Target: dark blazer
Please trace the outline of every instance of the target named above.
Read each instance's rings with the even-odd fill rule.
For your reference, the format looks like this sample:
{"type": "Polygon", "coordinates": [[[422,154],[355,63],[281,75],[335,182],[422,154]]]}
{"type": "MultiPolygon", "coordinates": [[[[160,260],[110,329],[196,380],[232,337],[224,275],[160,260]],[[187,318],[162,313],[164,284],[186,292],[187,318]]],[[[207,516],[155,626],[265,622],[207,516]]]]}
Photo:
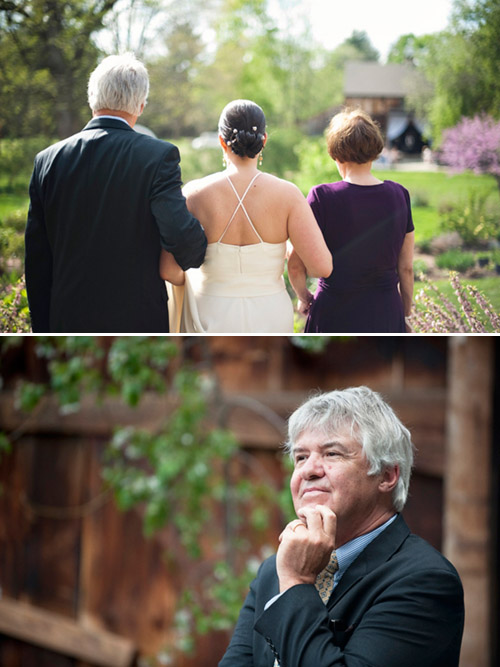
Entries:
{"type": "Polygon", "coordinates": [[[188,211],[181,190],[180,159],[178,149],[172,144],[138,133],[122,120],[96,117],[80,132],[44,150],[36,157],[30,185],[30,205],[25,237],[26,251],[25,261],[27,292],[34,332],[102,333],[169,332],[165,282],[159,277],[159,259],[161,246],[172,252],[182,268],[197,267],[203,262],[207,239],[200,224],[188,211]]]}
{"type": "Polygon", "coordinates": [[[458,665],[464,618],[463,590],[457,571],[443,556],[422,539],[412,534],[400,515],[358,557],[345,572],[325,607],[313,585],[298,585],[288,590],[264,612],[264,605],[279,591],[274,556],[263,563],[244,604],[229,647],[218,667],[272,667],[276,656],[282,667],[332,667],[336,666],[379,667],[454,667],[458,665]]]}

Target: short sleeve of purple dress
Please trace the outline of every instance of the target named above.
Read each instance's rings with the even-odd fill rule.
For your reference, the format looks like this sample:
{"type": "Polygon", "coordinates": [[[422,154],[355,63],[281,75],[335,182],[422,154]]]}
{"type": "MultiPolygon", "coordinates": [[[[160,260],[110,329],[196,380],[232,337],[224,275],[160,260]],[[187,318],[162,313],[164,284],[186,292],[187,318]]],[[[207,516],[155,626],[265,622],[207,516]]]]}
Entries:
{"type": "Polygon", "coordinates": [[[405,333],[405,327],[403,306],[398,287],[397,261],[406,234],[414,230],[408,190],[391,180],[372,186],[361,186],[342,181],[333,183],[314,186],[307,197],[333,258],[333,272],[328,278],[319,280],[305,329],[309,333],[386,333],[405,333]]]}

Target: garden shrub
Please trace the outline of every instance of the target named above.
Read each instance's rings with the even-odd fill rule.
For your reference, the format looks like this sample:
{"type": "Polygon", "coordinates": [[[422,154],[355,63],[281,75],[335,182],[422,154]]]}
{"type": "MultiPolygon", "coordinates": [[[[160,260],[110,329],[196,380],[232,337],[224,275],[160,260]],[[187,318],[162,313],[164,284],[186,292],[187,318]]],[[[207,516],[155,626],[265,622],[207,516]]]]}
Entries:
{"type": "Polygon", "coordinates": [[[0,269],[5,272],[13,272],[16,281],[23,271],[24,255],[24,234],[26,223],[26,211],[22,210],[17,210],[6,216],[0,220],[0,269]]]}
{"type": "Polygon", "coordinates": [[[6,178],[6,185],[3,186],[4,191],[11,191],[18,187],[24,188],[26,180],[29,176],[33,168],[34,159],[37,153],[53,142],[48,138],[44,136],[37,136],[37,137],[13,139],[0,139],[0,175],[6,178]]]}
{"type": "Polygon", "coordinates": [[[488,206],[488,194],[470,190],[465,201],[439,208],[441,230],[448,232],[457,232],[465,244],[471,247],[479,247],[486,241],[500,238],[500,227],[498,223],[498,210],[495,214],[488,206]]]}
{"type": "Polygon", "coordinates": [[[458,249],[453,249],[436,256],[436,264],[439,268],[452,270],[460,272],[464,272],[468,269],[473,267],[476,263],[476,256],[471,252],[465,252],[458,249]]]}
{"type": "Polygon", "coordinates": [[[31,333],[31,327],[24,276],[14,284],[8,285],[0,296],[0,332],[5,333],[31,333]]]}
{"type": "Polygon", "coordinates": [[[294,176],[294,182],[306,196],[313,185],[320,183],[326,183],[335,181],[340,179],[336,165],[327,152],[325,137],[309,138],[304,139],[297,147],[297,151],[299,159],[299,166],[298,171],[294,176]]]}
{"type": "Polygon", "coordinates": [[[304,139],[304,134],[298,130],[281,128],[275,129],[270,128],[268,140],[263,151],[263,162],[262,169],[279,177],[289,177],[300,168],[300,147],[304,139]]]}
{"type": "Polygon", "coordinates": [[[492,174],[495,178],[500,189],[500,122],[489,115],[484,114],[477,114],[472,118],[462,117],[461,121],[454,127],[446,130],[443,135],[443,141],[441,147],[441,158],[444,164],[448,165],[456,172],[470,170],[477,174],[492,174]]]}
{"type": "Polygon", "coordinates": [[[412,192],[410,196],[411,200],[411,204],[412,208],[416,207],[420,207],[427,208],[430,204],[430,198],[427,192],[421,190],[417,190],[412,192]]]}
{"type": "Polygon", "coordinates": [[[415,274],[419,274],[421,273],[425,274],[429,272],[429,267],[426,261],[422,259],[415,259],[413,263],[413,269],[415,274]]]}
{"type": "Polygon", "coordinates": [[[180,162],[183,183],[198,179],[222,169],[222,150],[215,148],[194,149],[191,145],[191,141],[179,140],[176,144],[180,150],[181,158],[181,164],[180,162]]]}

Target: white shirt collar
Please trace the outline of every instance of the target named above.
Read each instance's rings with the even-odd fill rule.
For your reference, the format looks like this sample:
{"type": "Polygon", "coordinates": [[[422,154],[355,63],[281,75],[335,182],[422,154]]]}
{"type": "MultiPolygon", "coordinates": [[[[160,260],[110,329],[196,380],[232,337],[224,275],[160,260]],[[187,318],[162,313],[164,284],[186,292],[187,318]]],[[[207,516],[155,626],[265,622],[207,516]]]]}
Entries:
{"type": "Polygon", "coordinates": [[[129,123],[123,118],[119,116],[109,115],[96,115],[98,116],[94,116],[94,118],[100,119],[104,118],[111,119],[119,120],[125,123],[130,127],[131,127],[129,123]]]}
{"type": "Polygon", "coordinates": [[[396,519],[398,515],[396,513],[386,522],[372,531],[356,538],[336,549],[336,553],[339,566],[338,570],[334,576],[335,586],[345,572],[352,563],[368,545],[396,519]]]}

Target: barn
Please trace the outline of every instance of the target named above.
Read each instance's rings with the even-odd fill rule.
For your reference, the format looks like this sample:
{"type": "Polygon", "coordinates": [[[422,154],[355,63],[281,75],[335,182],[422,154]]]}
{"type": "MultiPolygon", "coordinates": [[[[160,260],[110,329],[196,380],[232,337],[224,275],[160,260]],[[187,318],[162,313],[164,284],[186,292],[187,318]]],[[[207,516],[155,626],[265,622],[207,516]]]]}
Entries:
{"type": "Polygon", "coordinates": [[[424,125],[405,109],[405,98],[412,85],[413,71],[411,67],[399,64],[389,64],[383,65],[375,62],[355,61],[346,63],[344,75],[344,91],[345,105],[351,107],[359,107],[371,115],[379,124],[386,139],[388,148],[395,148],[404,154],[413,155],[420,154],[424,145],[424,125]]]}

